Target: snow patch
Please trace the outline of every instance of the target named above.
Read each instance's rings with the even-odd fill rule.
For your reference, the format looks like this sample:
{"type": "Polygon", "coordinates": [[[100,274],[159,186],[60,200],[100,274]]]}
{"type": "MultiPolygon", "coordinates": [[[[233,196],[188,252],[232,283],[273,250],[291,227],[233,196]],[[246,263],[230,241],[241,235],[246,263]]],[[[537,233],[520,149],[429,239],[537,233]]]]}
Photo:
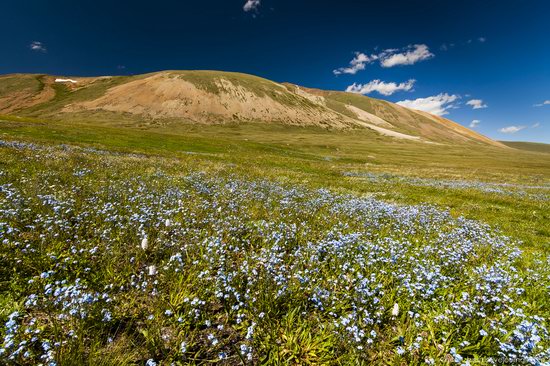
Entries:
{"type": "Polygon", "coordinates": [[[72,79],[66,79],[60,78],[56,78],[55,81],[57,83],[66,83],[68,82],[73,83],[77,83],[77,81],[72,79]]]}

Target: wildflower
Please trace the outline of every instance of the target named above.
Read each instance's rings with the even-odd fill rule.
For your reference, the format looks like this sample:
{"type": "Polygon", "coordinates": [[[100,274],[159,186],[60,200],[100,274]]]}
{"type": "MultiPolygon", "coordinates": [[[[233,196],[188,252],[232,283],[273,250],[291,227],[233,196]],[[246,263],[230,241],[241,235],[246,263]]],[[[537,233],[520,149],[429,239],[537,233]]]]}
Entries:
{"type": "Polygon", "coordinates": [[[452,347],[450,350],[451,357],[452,355],[453,357],[455,362],[459,363],[462,362],[463,358],[463,357],[456,352],[456,348],[452,347]]]}
{"type": "Polygon", "coordinates": [[[397,317],[399,313],[399,307],[398,303],[395,303],[392,309],[392,315],[393,317],[397,317]]]}
{"type": "Polygon", "coordinates": [[[218,344],[219,342],[215,336],[211,333],[206,337],[211,341],[212,346],[214,346],[218,344]]]}
{"type": "Polygon", "coordinates": [[[148,266],[148,272],[149,276],[153,276],[157,274],[157,270],[155,265],[152,265],[148,266]]]}
{"type": "Polygon", "coordinates": [[[112,320],[112,316],[110,312],[108,311],[103,311],[104,314],[103,319],[104,322],[108,322],[112,320]]]}
{"type": "Polygon", "coordinates": [[[256,325],[257,324],[253,322],[248,328],[247,331],[246,337],[244,337],[248,340],[251,339],[254,333],[254,329],[256,325]]]}
{"type": "Polygon", "coordinates": [[[141,249],[145,251],[148,249],[148,238],[146,237],[144,237],[141,242],[141,249]]]}

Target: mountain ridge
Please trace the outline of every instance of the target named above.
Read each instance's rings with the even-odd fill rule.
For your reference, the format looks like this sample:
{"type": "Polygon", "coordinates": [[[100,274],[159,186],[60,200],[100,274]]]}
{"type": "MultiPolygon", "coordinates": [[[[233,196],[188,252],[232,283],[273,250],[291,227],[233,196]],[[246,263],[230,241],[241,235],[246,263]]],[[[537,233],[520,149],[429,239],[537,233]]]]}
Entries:
{"type": "Polygon", "coordinates": [[[193,123],[236,123],[259,122],[341,129],[368,128],[385,137],[410,140],[426,143],[450,144],[463,143],[488,145],[506,148],[504,144],[490,139],[450,120],[424,112],[402,107],[390,102],[352,93],[309,88],[290,83],[279,83],[253,75],[231,72],[192,70],[186,71],[170,70],[131,76],[72,77],[38,74],[10,74],[0,76],[0,113],[57,119],[76,119],[90,121],[107,121],[122,118],[128,121],[149,120],[178,120],[193,123]]]}

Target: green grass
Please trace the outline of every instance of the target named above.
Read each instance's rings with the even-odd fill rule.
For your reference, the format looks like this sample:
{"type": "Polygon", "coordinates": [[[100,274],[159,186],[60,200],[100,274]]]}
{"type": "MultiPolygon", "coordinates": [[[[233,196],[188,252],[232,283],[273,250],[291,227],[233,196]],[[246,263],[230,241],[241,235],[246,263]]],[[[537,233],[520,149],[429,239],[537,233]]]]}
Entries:
{"type": "Polygon", "coordinates": [[[7,96],[19,92],[23,91],[38,92],[41,90],[41,85],[37,77],[27,75],[23,77],[20,75],[15,76],[2,76],[0,84],[0,97],[7,96]]]}
{"type": "Polygon", "coordinates": [[[403,203],[431,203],[450,208],[454,214],[484,221],[525,242],[525,247],[548,250],[550,237],[549,202],[485,193],[472,189],[460,190],[438,189],[400,184],[394,185],[368,182],[343,176],[345,172],[359,171],[396,174],[401,176],[533,185],[548,184],[550,177],[550,158],[544,154],[515,150],[466,146],[442,146],[389,140],[365,130],[333,131],[317,128],[306,128],[256,124],[245,124],[222,126],[203,126],[174,122],[156,126],[144,124],[142,128],[124,128],[78,122],[56,122],[10,117],[5,116],[0,121],[1,138],[20,139],[50,143],[70,143],[128,152],[137,152],[162,156],[179,157],[194,153],[195,159],[235,164],[239,169],[275,179],[292,181],[318,187],[332,187],[340,190],[379,195],[388,200],[403,203]]]}
{"type": "Polygon", "coordinates": [[[550,153],[550,144],[540,143],[526,142],[504,141],[499,141],[502,143],[510,147],[521,150],[536,152],[546,153],[550,153]]]}
{"type": "MultiPolygon", "coordinates": [[[[144,365],[149,358],[163,365],[251,364],[284,365],[421,364],[431,361],[447,365],[458,355],[472,362],[486,363],[488,357],[499,358],[499,341],[520,348],[526,341],[511,337],[513,330],[523,337],[540,336],[539,346],[548,349],[548,272],[546,247],[532,241],[521,246],[529,251],[518,257],[513,247],[520,244],[479,223],[457,220],[432,207],[408,208],[362,198],[365,194],[400,203],[428,202],[444,207],[451,206],[455,217],[465,214],[467,205],[494,226],[507,222],[508,215],[528,214],[538,203],[543,214],[548,204],[514,196],[481,193],[475,190],[445,190],[385,181],[378,182],[343,176],[341,172],[369,168],[356,148],[338,144],[339,133],[327,147],[328,132],[318,129],[292,129],[288,144],[272,140],[285,133],[283,128],[253,125],[224,128],[187,127],[188,132],[155,132],[4,118],[1,140],[17,139],[42,144],[17,148],[0,145],[0,307],[0,346],[11,356],[19,346],[30,355],[16,354],[11,364],[31,365],[54,358],[59,365],[144,365]],[[109,151],[87,151],[74,146],[102,148],[109,151]],[[53,349],[49,356],[44,347],[44,341],[53,349]],[[533,322],[524,330],[521,321],[533,322]]],[[[460,166],[445,172],[424,167],[434,150],[414,149],[414,145],[384,142],[375,147],[381,161],[375,170],[449,178],[461,176],[460,166]],[[404,155],[404,160],[382,155],[382,150],[404,155]]],[[[519,236],[547,237],[548,233],[529,233],[531,217],[521,215],[510,222],[520,228],[519,236]]],[[[496,174],[512,174],[479,159],[496,174]]],[[[514,181],[533,182],[533,178],[522,176],[514,181]]],[[[531,356],[545,360],[539,348],[531,356]]],[[[512,363],[515,352],[505,353],[512,363]]]]}
{"type": "MultiPolygon", "coordinates": [[[[174,120],[157,123],[113,122],[111,115],[101,124],[81,120],[53,121],[28,117],[0,116],[0,140],[38,144],[37,148],[0,146],[0,234],[4,241],[0,251],[0,343],[10,355],[17,349],[7,341],[13,339],[31,353],[27,358],[16,354],[13,364],[35,364],[41,356],[53,358],[60,365],[144,365],[149,358],[163,365],[225,364],[316,365],[450,363],[458,355],[472,362],[486,363],[488,357],[499,357],[499,341],[519,348],[523,343],[510,336],[515,331],[526,337],[538,331],[541,348],[548,349],[548,262],[550,231],[550,154],[477,146],[447,146],[387,139],[367,130],[338,131],[262,124],[196,125],[174,120]],[[455,181],[484,182],[460,188],[449,188],[455,181]],[[59,302],[47,290],[52,285],[65,301],[59,302]],[[468,316],[455,311],[462,308],[476,310],[468,316]],[[44,351],[44,340],[54,349],[50,356],[44,351]],[[37,328],[40,342],[31,339],[37,328]],[[533,322],[526,331],[521,321],[533,322]],[[513,249],[516,245],[524,251],[520,256],[513,249]],[[481,222],[462,221],[461,216],[481,222]]],[[[533,355],[543,361],[545,356],[537,349],[533,355]]]]}

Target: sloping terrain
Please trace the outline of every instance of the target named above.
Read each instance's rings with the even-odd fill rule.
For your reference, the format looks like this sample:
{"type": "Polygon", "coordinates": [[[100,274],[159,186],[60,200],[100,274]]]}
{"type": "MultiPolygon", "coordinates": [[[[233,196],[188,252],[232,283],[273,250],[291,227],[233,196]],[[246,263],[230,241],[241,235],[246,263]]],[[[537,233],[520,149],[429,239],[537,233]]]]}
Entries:
{"type": "Polygon", "coordinates": [[[129,77],[120,76],[87,78],[20,74],[0,76],[0,113],[63,120],[98,121],[105,122],[122,120],[135,122],[147,120],[210,124],[229,123],[271,123],[341,129],[368,128],[386,137],[444,144],[471,143],[504,147],[501,143],[494,141],[449,120],[423,112],[410,109],[388,102],[350,93],[317,90],[286,83],[282,84],[246,74],[211,71],[165,71],[129,77]]]}
{"type": "Polygon", "coordinates": [[[500,141],[501,143],[505,145],[516,149],[535,152],[546,153],[550,154],[550,144],[542,143],[525,142],[513,141],[500,141]]]}

